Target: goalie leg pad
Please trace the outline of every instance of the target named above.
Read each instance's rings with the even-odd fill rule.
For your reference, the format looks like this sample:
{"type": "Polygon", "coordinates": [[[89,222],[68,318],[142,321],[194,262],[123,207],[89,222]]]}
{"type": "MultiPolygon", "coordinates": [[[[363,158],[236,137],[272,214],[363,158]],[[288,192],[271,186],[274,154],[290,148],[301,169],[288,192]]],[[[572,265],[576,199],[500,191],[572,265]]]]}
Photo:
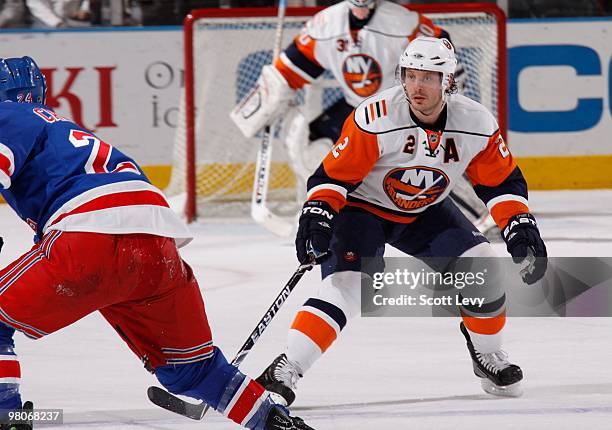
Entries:
{"type": "Polygon", "coordinates": [[[290,113],[285,117],[284,122],[287,131],[284,139],[292,168],[301,180],[305,183],[329,152],[333,145],[333,141],[328,138],[320,138],[313,141],[309,141],[309,125],[305,116],[298,109],[292,109],[290,113]]]}
{"type": "Polygon", "coordinates": [[[273,65],[267,65],[262,68],[262,72],[256,84],[253,88],[239,103],[230,114],[230,117],[246,138],[253,137],[259,130],[275,121],[288,106],[294,96],[294,92],[289,86],[287,82],[280,72],[273,65]]]}

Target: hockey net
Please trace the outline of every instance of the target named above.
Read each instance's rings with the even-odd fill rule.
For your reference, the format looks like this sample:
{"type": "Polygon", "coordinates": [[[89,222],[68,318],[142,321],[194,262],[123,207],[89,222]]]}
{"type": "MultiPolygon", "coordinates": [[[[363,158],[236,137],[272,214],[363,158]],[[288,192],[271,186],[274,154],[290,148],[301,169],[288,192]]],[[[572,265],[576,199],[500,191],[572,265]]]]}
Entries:
{"type": "MultiPolygon", "coordinates": [[[[262,67],[271,62],[277,21],[275,8],[254,9],[206,9],[193,11],[185,20],[185,91],[181,98],[178,124],[175,137],[171,178],[166,193],[184,206],[187,219],[246,216],[249,212],[256,158],[260,136],[246,140],[230,120],[229,112],[256,82],[262,67]]],[[[410,9],[423,13],[449,32],[456,47],[459,61],[467,71],[462,93],[484,104],[497,116],[503,133],[506,125],[506,100],[505,77],[506,64],[505,15],[493,4],[462,4],[412,5],[410,9]]],[[[273,155],[268,200],[273,210],[290,212],[296,209],[296,201],[303,199],[296,190],[296,178],[291,170],[284,145],[277,140],[273,144],[273,155]]],[[[297,94],[296,101],[312,119],[342,96],[332,76],[327,73],[315,84],[297,94]]],[[[309,18],[321,8],[289,8],[285,19],[282,46],[287,46],[309,18]]],[[[278,137],[282,130],[282,121],[273,134],[278,137]]]]}

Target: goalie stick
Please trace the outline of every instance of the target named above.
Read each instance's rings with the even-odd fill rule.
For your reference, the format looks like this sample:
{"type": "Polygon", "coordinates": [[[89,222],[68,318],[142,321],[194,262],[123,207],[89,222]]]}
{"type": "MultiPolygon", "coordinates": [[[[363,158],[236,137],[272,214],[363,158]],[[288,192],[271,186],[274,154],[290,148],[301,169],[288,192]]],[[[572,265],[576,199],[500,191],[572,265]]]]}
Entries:
{"type": "MultiPolygon", "coordinates": [[[[282,306],[305,273],[311,269],[315,263],[313,256],[310,263],[300,265],[283,288],[246,340],[232,361],[231,364],[237,367],[241,364],[282,306]]],[[[194,420],[201,420],[210,407],[204,403],[194,404],[183,400],[175,396],[162,388],[154,386],[150,386],[147,391],[147,395],[151,402],[158,406],[170,411],[184,416],[194,420]]]]}
{"type": "MultiPolygon", "coordinates": [[[[257,223],[263,226],[270,231],[282,237],[287,237],[293,232],[293,224],[283,219],[277,215],[271,212],[267,205],[267,192],[269,187],[272,151],[272,144],[274,129],[273,125],[266,125],[263,130],[262,139],[258,150],[251,205],[251,216],[257,223]]],[[[276,34],[273,55],[273,63],[279,57],[282,40],[283,30],[286,6],[286,0],[280,0],[278,9],[276,34]]]]}

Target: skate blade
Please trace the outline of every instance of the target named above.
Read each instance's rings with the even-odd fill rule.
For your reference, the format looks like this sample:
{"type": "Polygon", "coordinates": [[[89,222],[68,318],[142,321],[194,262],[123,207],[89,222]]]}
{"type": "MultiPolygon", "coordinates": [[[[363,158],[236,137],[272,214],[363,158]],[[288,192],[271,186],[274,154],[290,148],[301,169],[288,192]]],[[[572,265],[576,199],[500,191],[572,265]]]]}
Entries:
{"type": "Polygon", "coordinates": [[[480,380],[482,387],[485,392],[495,396],[504,397],[519,397],[523,395],[523,390],[520,382],[515,383],[507,386],[498,386],[488,379],[484,378],[480,380]]]}
{"type": "Polygon", "coordinates": [[[278,404],[285,407],[288,407],[287,402],[282,396],[274,392],[268,391],[270,398],[275,404],[278,404]]]}

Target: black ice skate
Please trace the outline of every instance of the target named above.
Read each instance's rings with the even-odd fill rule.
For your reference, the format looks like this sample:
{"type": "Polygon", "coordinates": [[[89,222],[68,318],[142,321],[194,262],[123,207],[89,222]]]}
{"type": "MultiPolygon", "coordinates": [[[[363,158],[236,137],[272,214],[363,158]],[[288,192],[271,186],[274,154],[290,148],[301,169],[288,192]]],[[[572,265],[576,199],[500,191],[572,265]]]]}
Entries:
{"type": "Polygon", "coordinates": [[[297,387],[297,382],[302,376],[296,365],[287,359],[286,355],[283,353],[275,359],[267,369],[256,379],[265,389],[271,393],[271,397],[274,402],[286,406],[290,406],[295,400],[295,391],[297,387]]]}
{"type": "Polygon", "coordinates": [[[274,406],[271,410],[267,418],[265,430],[316,430],[304,423],[302,419],[298,417],[291,417],[283,407],[279,406],[274,406]]]}
{"type": "MultiPolygon", "coordinates": [[[[17,421],[0,424],[0,430],[32,430],[33,426],[31,420],[25,421],[17,421]]],[[[20,411],[24,412],[28,412],[33,410],[33,403],[29,401],[25,401],[22,408],[20,411]]]]}
{"type": "Polygon", "coordinates": [[[467,347],[470,353],[473,363],[473,367],[475,375],[481,378],[481,384],[484,391],[493,395],[507,397],[518,397],[522,395],[522,389],[519,382],[523,379],[522,371],[519,366],[508,362],[506,353],[502,350],[491,353],[481,353],[476,350],[465,327],[462,321],[459,326],[466,339],[467,347]]]}

